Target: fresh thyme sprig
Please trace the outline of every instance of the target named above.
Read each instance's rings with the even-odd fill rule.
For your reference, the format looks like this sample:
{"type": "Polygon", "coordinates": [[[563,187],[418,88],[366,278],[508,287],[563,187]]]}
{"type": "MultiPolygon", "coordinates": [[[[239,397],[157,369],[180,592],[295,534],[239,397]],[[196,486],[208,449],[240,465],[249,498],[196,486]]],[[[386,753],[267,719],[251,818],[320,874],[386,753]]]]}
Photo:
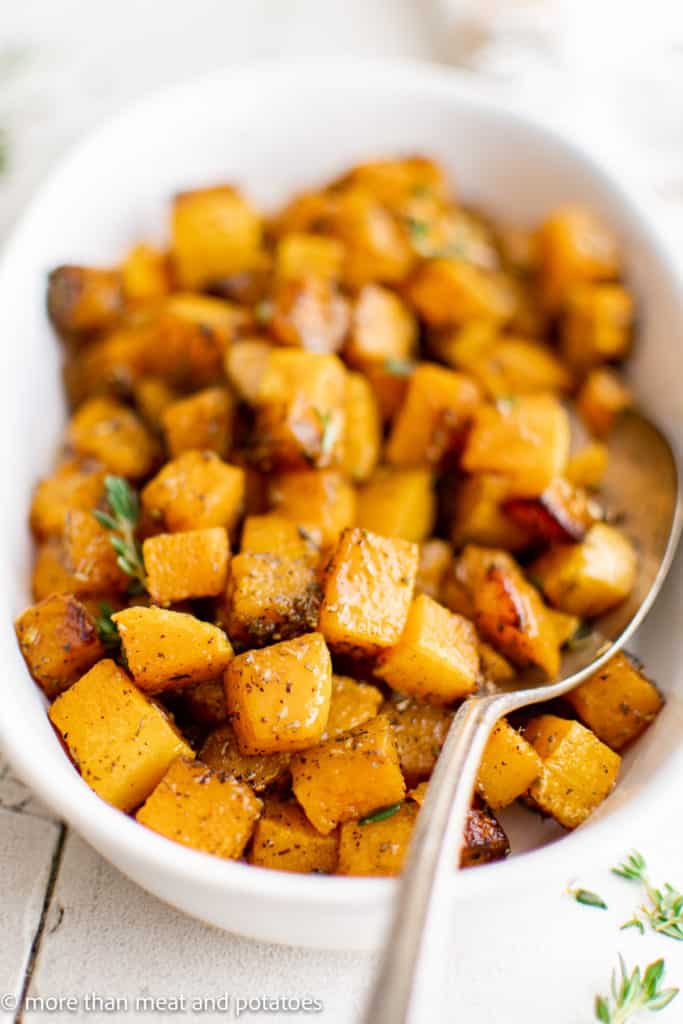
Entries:
{"type": "Polygon", "coordinates": [[[641,977],[640,967],[636,967],[630,974],[621,955],[619,955],[619,972],[613,970],[610,989],[611,994],[607,996],[597,995],[595,1002],[595,1017],[602,1024],[626,1024],[641,1010],[656,1012],[668,1006],[678,993],[678,988],[661,989],[660,984],[664,976],[665,965],[662,959],[655,961],[646,967],[641,977]]]}
{"type": "Polygon", "coordinates": [[[124,478],[108,475],[105,479],[104,486],[109,512],[98,509],[94,509],[92,514],[101,525],[110,532],[110,542],[117,555],[117,564],[136,584],[144,589],[146,585],[146,578],[141,546],[135,535],[135,531],[139,518],[139,497],[124,478]]]}
{"type": "Polygon", "coordinates": [[[587,906],[603,909],[608,909],[607,905],[599,895],[591,891],[581,888],[576,888],[568,887],[567,893],[574,898],[577,903],[587,906]]]}
{"type": "Polygon", "coordinates": [[[648,904],[640,907],[631,919],[623,924],[622,929],[634,927],[644,934],[646,921],[655,932],[683,942],[683,894],[667,883],[661,889],[653,886],[647,875],[647,865],[643,855],[634,850],[623,863],[612,869],[612,873],[629,881],[633,881],[641,884],[647,896],[648,904]]]}
{"type": "Polygon", "coordinates": [[[361,826],[378,822],[385,820],[393,816],[399,811],[403,804],[403,801],[381,808],[374,812],[360,819],[359,824],[361,826]]]}
{"type": "Polygon", "coordinates": [[[101,602],[99,606],[101,614],[94,619],[100,640],[107,652],[113,654],[117,653],[120,647],[120,637],[116,626],[111,617],[114,611],[109,604],[105,602],[101,602]]]}

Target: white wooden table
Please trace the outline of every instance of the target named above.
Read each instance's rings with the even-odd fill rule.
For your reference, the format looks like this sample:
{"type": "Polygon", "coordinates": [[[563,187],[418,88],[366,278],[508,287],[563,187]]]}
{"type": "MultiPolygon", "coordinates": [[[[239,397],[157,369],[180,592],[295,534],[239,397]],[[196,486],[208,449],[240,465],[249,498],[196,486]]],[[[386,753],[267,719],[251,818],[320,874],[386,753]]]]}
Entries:
{"type": "MultiPolygon", "coordinates": [[[[323,1019],[330,1024],[350,1024],[358,1018],[374,964],[372,956],[318,953],[262,945],[215,931],[176,913],[128,882],[38,804],[0,760],[0,1023],[21,1020],[119,1020],[232,1019],[232,1012],[174,1012],[182,996],[189,1007],[196,998],[311,995],[324,1001],[323,1019]],[[133,1009],[139,996],[171,1000],[152,1014],[133,1009]],[[58,999],[74,1000],[59,1012],[48,1012],[58,999]],[[49,1000],[43,1011],[27,1008],[37,999],[49,1000]],[[118,1010],[109,1013],[107,1000],[119,999],[118,1010]]],[[[0,29],[0,123],[9,135],[8,170],[0,179],[0,232],[4,232],[59,154],[93,125],[145,92],[226,64],[271,55],[370,54],[432,58],[437,51],[432,6],[425,0],[198,0],[100,0],[25,0],[3,7],[0,29]]],[[[615,932],[614,918],[576,906],[564,893],[568,877],[541,878],[530,892],[515,893],[468,916],[468,931],[450,952],[452,992],[438,994],[436,1021],[451,1020],[444,1006],[458,1007],[457,1019],[468,1024],[570,1024],[591,1020],[593,995],[604,988],[618,949],[641,964],[663,953],[661,943],[615,932]],[[514,921],[515,943],[508,941],[514,921]]],[[[637,826],[605,852],[604,865],[571,865],[583,884],[602,892],[625,920],[633,910],[633,896],[608,875],[607,866],[632,845],[644,843],[659,872],[683,886],[683,828],[661,815],[646,841],[637,826]]],[[[679,111],[645,112],[634,107],[649,132],[647,166],[640,164],[641,177],[667,201],[667,229],[683,236],[683,160],[679,111]]],[[[567,100],[568,90],[555,81],[558,115],[585,127],[584,111],[567,100]]],[[[665,948],[671,981],[683,985],[683,951],[672,942],[665,948]]],[[[482,63],[496,76],[510,54],[494,47],[483,52],[482,63]]],[[[522,102],[539,107],[538,91],[522,78],[514,81],[522,102]]],[[[477,59],[466,46],[460,58],[476,65],[477,59]]],[[[631,98],[640,95],[637,82],[628,80],[631,98]]],[[[620,128],[609,118],[612,135],[620,141],[620,128]]],[[[680,1008],[661,1020],[682,1020],[680,1008]]],[[[291,1015],[267,1014],[269,1020],[291,1020],[291,1015]]],[[[240,1019],[255,1022],[264,1016],[245,1013],[240,1019]]],[[[622,143],[637,149],[624,130],[622,143]]],[[[594,134],[601,135],[599,122],[592,120],[594,134]]]]}

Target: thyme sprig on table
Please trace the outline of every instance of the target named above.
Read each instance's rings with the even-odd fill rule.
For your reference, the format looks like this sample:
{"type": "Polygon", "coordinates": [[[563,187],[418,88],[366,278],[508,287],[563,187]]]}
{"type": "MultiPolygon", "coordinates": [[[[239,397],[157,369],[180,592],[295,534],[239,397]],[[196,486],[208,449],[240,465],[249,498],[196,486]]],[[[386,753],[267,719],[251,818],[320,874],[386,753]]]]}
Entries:
{"type": "Polygon", "coordinates": [[[94,509],[92,513],[100,525],[110,532],[110,542],[117,555],[117,563],[121,570],[129,576],[138,589],[146,589],[146,577],[141,546],[135,535],[140,513],[138,496],[124,478],[108,474],[104,483],[106,499],[109,511],[94,509]]]}
{"type": "Polygon", "coordinates": [[[569,887],[567,890],[568,894],[574,898],[576,902],[586,906],[603,909],[608,909],[607,905],[599,895],[589,890],[582,888],[575,888],[569,887]]]}
{"type": "Polygon", "coordinates": [[[638,1013],[643,1010],[655,1012],[667,1007],[679,992],[677,988],[661,989],[660,984],[663,978],[665,967],[664,961],[660,959],[648,965],[642,975],[639,967],[635,967],[630,975],[621,954],[619,960],[619,971],[613,970],[609,996],[597,995],[595,1003],[595,1017],[602,1024],[626,1024],[638,1013]]]}
{"type": "Polygon", "coordinates": [[[648,902],[640,907],[631,919],[622,925],[622,929],[634,927],[644,934],[646,921],[654,932],[683,942],[683,894],[667,883],[661,888],[654,887],[648,878],[646,861],[640,852],[633,851],[624,863],[612,869],[612,873],[626,880],[640,883],[645,892],[648,902]]]}

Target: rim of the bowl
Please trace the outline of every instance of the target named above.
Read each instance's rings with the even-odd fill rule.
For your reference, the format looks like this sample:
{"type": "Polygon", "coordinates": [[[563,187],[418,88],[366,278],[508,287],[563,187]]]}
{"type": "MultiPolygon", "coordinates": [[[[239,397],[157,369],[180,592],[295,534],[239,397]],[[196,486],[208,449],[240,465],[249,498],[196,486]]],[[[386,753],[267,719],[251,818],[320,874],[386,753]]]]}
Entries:
{"type": "MultiPolygon", "coordinates": [[[[576,142],[538,118],[519,111],[493,91],[462,72],[426,62],[355,58],[305,58],[294,60],[267,60],[211,73],[156,92],[121,111],[72,147],[50,172],[5,242],[0,268],[0,303],[11,283],[12,254],[40,218],[52,195],[109,133],[136,119],[146,120],[187,93],[228,86],[236,96],[256,78],[263,87],[271,78],[275,88],[285,75],[289,82],[309,83],[317,89],[325,86],[370,89],[375,85],[453,100],[474,111],[506,117],[582,166],[604,187],[609,187],[620,206],[627,211],[677,291],[683,312],[683,283],[672,258],[636,188],[576,142]]],[[[298,905],[384,905],[398,886],[396,879],[304,875],[268,870],[233,861],[227,861],[180,846],[144,828],[97,797],[75,772],[67,784],[40,771],[39,763],[12,730],[10,707],[0,717],[0,735],[4,750],[24,781],[54,811],[102,853],[120,864],[133,861],[152,869],[162,869],[166,876],[191,885],[195,880],[224,894],[231,890],[268,897],[281,904],[296,901],[298,905]]],[[[467,899],[499,885],[519,885],[552,868],[601,841],[653,799],[653,793],[663,793],[665,780],[672,784],[683,765],[683,742],[649,778],[647,784],[606,817],[595,821],[549,845],[459,875],[457,893],[467,899]]]]}

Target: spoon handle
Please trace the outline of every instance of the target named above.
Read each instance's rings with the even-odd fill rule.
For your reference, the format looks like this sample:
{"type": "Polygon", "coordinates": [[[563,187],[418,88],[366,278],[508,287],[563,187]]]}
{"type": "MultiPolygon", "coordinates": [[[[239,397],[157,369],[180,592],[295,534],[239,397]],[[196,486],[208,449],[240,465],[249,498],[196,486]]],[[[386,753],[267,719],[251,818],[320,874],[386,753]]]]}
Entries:
{"type": "Polygon", "coordinates": [[[452,909],[451,886],[444,892],[444,881],[453,879],[479,763],[491,730],[502,713],[500,707],[505,697],[472,697],[463,703],[453,721],[430,782],[423,808],[417,819],[404,870],[395,912],[381,964],[364,1019],[367,1024],[408,1024],[418,990],[440,991],[442,978],[436,975],[430,984],[431,973],[445,969],[444,947],[448,939],[452,909]]]}

